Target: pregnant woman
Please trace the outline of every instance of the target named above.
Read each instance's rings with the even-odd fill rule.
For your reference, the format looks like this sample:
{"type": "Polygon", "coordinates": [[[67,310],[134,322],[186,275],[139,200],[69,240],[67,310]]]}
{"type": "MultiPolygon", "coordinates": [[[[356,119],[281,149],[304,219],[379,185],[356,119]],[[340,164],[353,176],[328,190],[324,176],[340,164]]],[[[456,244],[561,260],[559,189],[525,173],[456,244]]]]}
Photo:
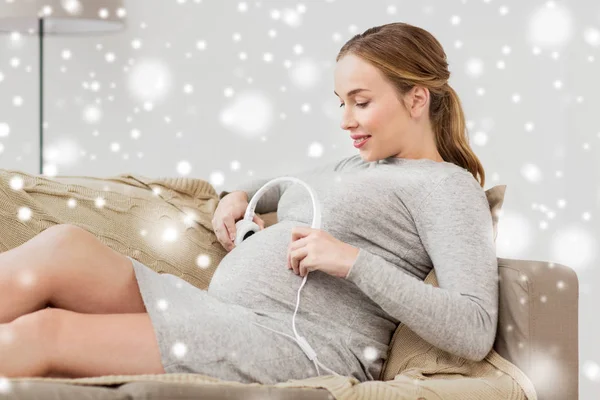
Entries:
{"type": "Polygon", "coordinates": [[[223,192],[212,223],[218,239],[227,250],[206,292],[171,274],[159,274],[138,261],[115,252],[86,231],[72,225],[53,226],[22,245],[0,255],[0,375],[82,377],[115,374],[198,373],[234,381],[266,384],[318,375],[314,365],[293,339],[292,320],[303,275],[310,273],[301,293],[295,327],[317,353],[320,362],[335,372],[364,381],[379,379],[392,336],[400,321],[434,346],[470,360],[482,360],[492,347],[497,327],[498,269],[490,210],[484,190],[485,173],[469,144],[460,99],[448,83],[450,74],[443,47],[429,32],[401,22],[368,29],[350,39],[337,54],[335,70],[335,92],[342,108],[341,128],[348,132],[359,154],[295,175],[316,191],[322,210],[322,229],[311,229],[313,211],[310,196],[303,186],[286,181],[266,192],[257,204],[256,213],[277,212],[278,222],[232,247],[231,236],[250,199],[269,179],[251,181],[231,193],[223,192]],[[434,267],[440,287],[422,282],[434,267]]]}

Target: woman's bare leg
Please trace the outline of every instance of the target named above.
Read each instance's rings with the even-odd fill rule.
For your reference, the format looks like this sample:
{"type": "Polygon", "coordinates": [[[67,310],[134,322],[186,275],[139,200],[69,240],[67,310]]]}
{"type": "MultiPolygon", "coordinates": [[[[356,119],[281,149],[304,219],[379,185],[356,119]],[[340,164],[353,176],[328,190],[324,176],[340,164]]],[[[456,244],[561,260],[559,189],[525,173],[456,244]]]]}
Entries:
{"type": "Polygon", "coordinates": [[[28,314],[6,324],[0,324],[0,375],[8,377],[24,377],[43,376],[49,371],[50,363],[50,359],[48,351],[50,345],[53,340],[52,335],[52,329],[49,330],[47,314],[38,311],[38,312],[28,314]]]}
{"type": "Polygon", "coordinates": [[[10,336],[14,339],[10,344],[0,341],[0,374],[9,377],[27,377],[38,376],[76,378],[113,375],[164,374],[158,344],[148,313],[94,315],[49,308],[23,316],[8,324],[0,324],[0,333],[5,332],[4,337],[10,336]]]}
{"type": "Polygon", "coordinates": [[[50,307],[60,308],[81,313],[99,314],[140,313],[146,312],[131,262],[127,257],[113,250],[101,242],[91,233],[74,225],[63,224],[54,226],[45,230],[20,246],[0,254],[0,323],[10,322],[23,315],[50,307]]]}
{"type": "Polygon", "coordinates": [[[54,310],[59,312],[57,317],[58,321],[54,346],[50,354],[50,374],[55,373],[73,378],[114,375],[164,374],[158,345],[153,327],[149,315],[145,313],[117,314],[91,315],[62,310],[54,310]]]}

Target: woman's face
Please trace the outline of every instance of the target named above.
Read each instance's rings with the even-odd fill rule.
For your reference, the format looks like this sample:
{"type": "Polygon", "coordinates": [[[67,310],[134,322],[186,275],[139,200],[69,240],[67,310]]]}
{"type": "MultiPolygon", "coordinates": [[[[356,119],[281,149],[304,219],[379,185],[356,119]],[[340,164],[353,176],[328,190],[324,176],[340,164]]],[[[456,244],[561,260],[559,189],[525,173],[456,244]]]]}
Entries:
{"type": "Polygon", "coordinates": [[[342,110],[341,128],[349,131],[349,139],[353,142],[350,135],[372,135],[359,149],[362,159],[368,162],[375,161],[403,153],[411,154],[411,143],[416,143],[410,132],[415,132],[409,112],[401,103],[393,86],[383,76],[379,70],[359,57],[352,54],[348,54],[339,60],[335,67],[335,88],[334,93],[339,97],[342,110]],[[355,89],[367,89],[352,94],[355,89]]]}

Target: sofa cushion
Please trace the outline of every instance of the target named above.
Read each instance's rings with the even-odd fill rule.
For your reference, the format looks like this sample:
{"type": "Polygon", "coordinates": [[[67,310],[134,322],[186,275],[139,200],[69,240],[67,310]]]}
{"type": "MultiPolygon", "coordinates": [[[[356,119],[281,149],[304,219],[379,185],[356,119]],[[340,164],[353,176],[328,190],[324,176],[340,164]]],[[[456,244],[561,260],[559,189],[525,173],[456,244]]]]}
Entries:
{"type": "Polygon", "coordinates": [[[498,230],[497,225],[500,217],[502,213],[501,209],[503,204],[506,189],[506,185],[497,185],[485,191],[488,202],[490,206],[490,210],[492,215],[492,219],[494,234],[494,241],[496,241],[498,230]]]}

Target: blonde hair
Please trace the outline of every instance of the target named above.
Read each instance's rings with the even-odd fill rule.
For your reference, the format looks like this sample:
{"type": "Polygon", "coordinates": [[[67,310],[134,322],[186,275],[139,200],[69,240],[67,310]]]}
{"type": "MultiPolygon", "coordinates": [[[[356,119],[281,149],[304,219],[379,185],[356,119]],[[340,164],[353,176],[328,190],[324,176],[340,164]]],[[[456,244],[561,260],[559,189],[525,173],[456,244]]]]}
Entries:
{"type": "Polygon", "coordinates": [[[429,116],[434,132],[437,149],[444,161],[453,163],[469,171],[483,188],[485,183],[485,173],[481,163],[470,147],[462,104],[457,94],[448,83],[449,75],[447,58],[442,46],[436,38],[426,30],[406,23],[397,22],[370,28],[361,34],[356,35],[343,45],[336,58],[336,62],[347,54],[354,54],[378,68],[397,90],[400,99],[416,85],[426,87],[430,93],[430,105],[429,116]]]}

